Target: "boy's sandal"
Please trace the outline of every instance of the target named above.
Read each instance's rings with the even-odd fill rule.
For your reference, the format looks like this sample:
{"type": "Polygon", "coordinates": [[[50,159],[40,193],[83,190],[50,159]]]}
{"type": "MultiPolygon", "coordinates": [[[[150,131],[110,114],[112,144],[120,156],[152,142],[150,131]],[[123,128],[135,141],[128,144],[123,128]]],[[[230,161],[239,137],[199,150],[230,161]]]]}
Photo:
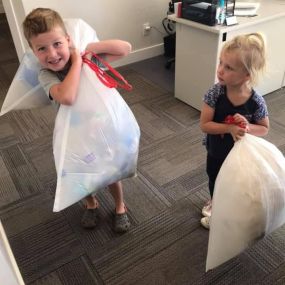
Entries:
{"type": "Polygon", "coordinates": [[[113,229],[115,232],[120,233],[124,233],[128,231],[131,225],[129,220],[128,217],[127,212],[120,214],[119,214],[115,212],[114,214],[113,229]]]}
{"type": "Polygon", "coordinates": [[[92,209],[90,209],[86,208],[82,217],[81,222],[81,226],[84,228],[88,229],[92,229],[96,227],[98,223],[99,219],[99,212],[98,208],[92,209]]]}

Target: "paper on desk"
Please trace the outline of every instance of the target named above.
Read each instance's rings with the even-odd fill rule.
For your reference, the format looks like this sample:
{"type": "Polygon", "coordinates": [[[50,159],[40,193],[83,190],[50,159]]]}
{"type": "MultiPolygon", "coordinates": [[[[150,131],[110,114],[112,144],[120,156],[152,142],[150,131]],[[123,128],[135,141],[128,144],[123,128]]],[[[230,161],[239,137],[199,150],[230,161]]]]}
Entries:
{"type": "Polygon", "coordinates": [[[259,9],[260,5],[260,3],[250,2],[236,2],[235,5],[234,15],[237,16],[253,16],[257,14],[257,10],[259,9]]]}

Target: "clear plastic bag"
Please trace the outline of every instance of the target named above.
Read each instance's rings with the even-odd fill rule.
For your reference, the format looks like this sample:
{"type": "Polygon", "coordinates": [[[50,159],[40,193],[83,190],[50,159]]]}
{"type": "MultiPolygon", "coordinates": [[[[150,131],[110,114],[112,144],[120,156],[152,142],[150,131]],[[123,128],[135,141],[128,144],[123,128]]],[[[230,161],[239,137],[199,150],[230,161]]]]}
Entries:
{"type": "MultiPolygon", "coordinates": [[[[49,99],[38,81],[38,75],[41,67],[37,59],[34,55],[31,50],[25,53],[15,76],[10,86],[1,109],[0,116],[12,110],[28,109],[45,106],[51,104],[49,99]]],[[[80,51],[84,51],[88,43],[98,41],[97,35],[94,29],[81,19],[65,19],[64,22],[68,33],[71,37],[73,43],[80,51]]]]}
{"type": "Polygon", "coordinates": [[[38,75],[41,68],[36,58],[31,51],[25,54],[18,69],[16,74],[10,86],[1,109],[0,115],[3,115],[8,112],[12,110],[27,109],[44,106],[50,104],[50,100],[39,83],[38,79],[38,75]]]}
{"type": "Polygon", "coordinates": [[[285,158],[278,148],[269,142],[261,138],[248,134],[246,134],[241,140],[237,141],[224,162],[221,168],[216,181],[213,200],[208,249],[206,265],[206,271],[214,268],[240,253],[259,239],[270,233],[285,223],[285,158]]]}
{"type": "Polygon", "coordinates": [[[138,155],[139,145],[140,131],[134,116],[128,106],[122,98],[115,88],[109,88],[99,79],[94,71],[89,67],[87,63],[83,63],[81,74],[80,84],[76,101],[72,106],[67,106],[61,105],[57,115],[54,133],[54,141],[53,145],[55,162],[57,171],[57,186],[54,207],[54,211],[59,211],[79,201],[83,198],[112,183],[135,175],[138,155]]]}

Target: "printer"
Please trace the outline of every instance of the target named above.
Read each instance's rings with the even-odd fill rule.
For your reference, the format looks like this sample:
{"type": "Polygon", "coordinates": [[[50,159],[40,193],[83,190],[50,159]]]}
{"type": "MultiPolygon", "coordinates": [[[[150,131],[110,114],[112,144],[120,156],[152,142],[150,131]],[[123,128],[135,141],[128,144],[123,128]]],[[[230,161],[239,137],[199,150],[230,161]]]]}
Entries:
{"type": "Polygon", "coordinates": [[[181,15],[181,17],[190,20],[201,23],[206,25],[213,26],[216,24],[216,14],[217,4],[218,0],[207,1],[187,0],[182,0],[181,15]]]}

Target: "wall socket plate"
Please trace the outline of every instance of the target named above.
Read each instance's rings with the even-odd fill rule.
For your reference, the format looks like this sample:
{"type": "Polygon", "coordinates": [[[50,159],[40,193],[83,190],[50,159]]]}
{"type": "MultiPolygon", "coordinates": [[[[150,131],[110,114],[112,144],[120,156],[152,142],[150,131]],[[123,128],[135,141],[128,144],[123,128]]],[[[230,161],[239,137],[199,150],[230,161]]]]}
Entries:
{"type": "Polygon", "coordinates": [[[143,24],[143,35],[146,36],[150,33],[151,28],[151,24],[150,26],[149,22],[147,22],[143,24]]]}

